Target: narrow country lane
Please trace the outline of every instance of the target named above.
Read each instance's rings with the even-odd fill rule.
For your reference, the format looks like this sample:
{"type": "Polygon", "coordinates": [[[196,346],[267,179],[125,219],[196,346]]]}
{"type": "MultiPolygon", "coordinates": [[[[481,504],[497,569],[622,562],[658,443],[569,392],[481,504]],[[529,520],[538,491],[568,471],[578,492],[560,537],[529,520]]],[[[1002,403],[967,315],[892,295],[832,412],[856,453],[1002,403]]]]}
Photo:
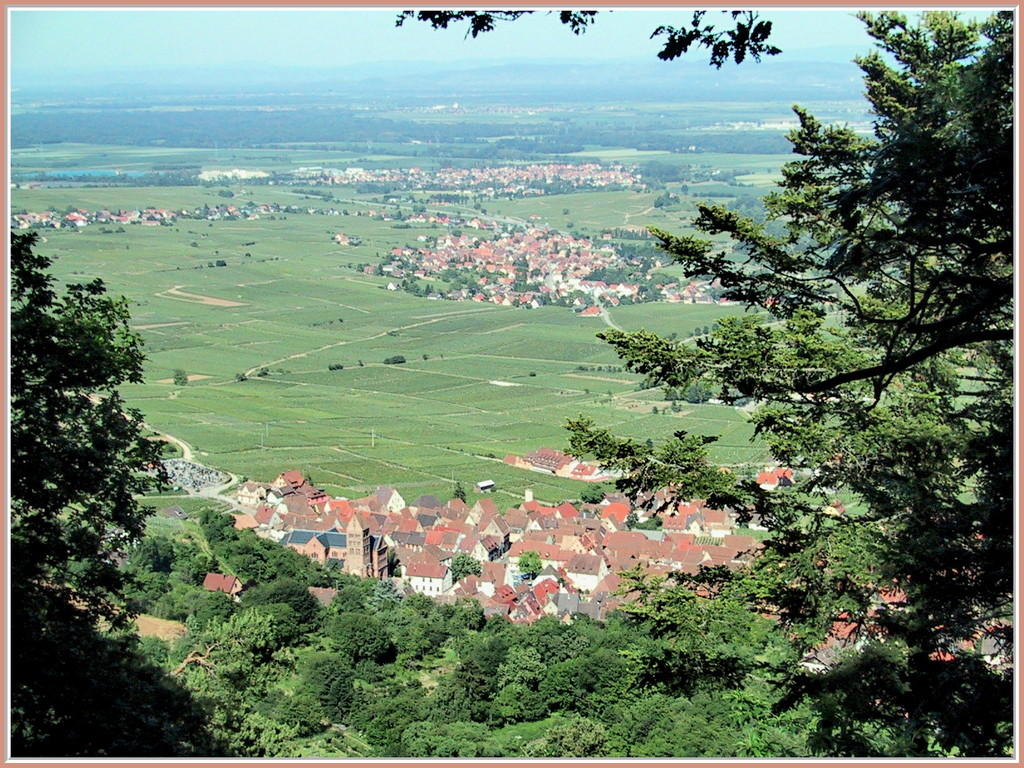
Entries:
{"type": "MultiPolygon", "coordinates": [[[[217,469],[216,471],[227,476],[227,480],[221,484],[204,487],[196,492],[185,488],[185,493],[178,496],[165,496],[161,498],[208,498],[226,503],[234,510],[244,513],[249,514],[252,510],[238,503],[234,497],[233,490],[239,483],[238,477],[232,473],[217,469]]],[[[196,461],[194,448],[179,438],[146,425],[150,429],[157,433],[160,439],[178,446],[182,451],[182,458],[186,461],[206,467],[200,462],[196,461]]]]}
{"type": "Polygon", "coordinates": [[[186,443],[178,438],[155,429],[151,426],[145,423],[145,427],[157,433],[162,441],[171,443],[179,447],[182,451],[182,458],[188,461],[194,462],[194,453],[191,447],[186,443]]]}
{"type": "Polygon", "coordinates": [[[614,322],[611,317],[610,313],[607,308],[602,306],[601,308],[600,316],[606,325],[618,331],[624,330],[614,322]]]}

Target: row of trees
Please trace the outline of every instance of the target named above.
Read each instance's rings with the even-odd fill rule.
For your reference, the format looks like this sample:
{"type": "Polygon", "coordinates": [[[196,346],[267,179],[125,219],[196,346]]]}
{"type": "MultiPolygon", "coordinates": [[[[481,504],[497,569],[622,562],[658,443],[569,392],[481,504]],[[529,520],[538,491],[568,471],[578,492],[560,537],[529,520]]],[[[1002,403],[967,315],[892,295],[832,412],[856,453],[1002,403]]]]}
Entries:
{"type": "MultiPolygon", "coordinates": [[[[480,121],[426,124],[363,115],[333,107],[298,107],[286,113],[260,109],[246,109],[245,148],[256,148],[303,141],[304,136],[331,143],[332,151],[367,152],[367,142],[387,145],[388,154],[446,162],[458,159],[513,161],[543,161],[559,155],[569,159],[589,146],[628,147],[650,151],[680,152],[694,146],[698,152],[775,153],[785,150],[782,136],[766,131],[735,131],[716,133],[702,131],[680,138],[677,125],[661,125],[642,133],[633,128],[601,129],[583,123],[574,125],[572,138],[566,138],[559,129],[539,120],[521,129],[532,134],[531,138],[508,138],[505,123],[480,121]]],[[[169,113],[164,119],[134,108],[112,109],[103,115],[54,109],[46,111],[26,111],[12,117],[12,147],[19,148],[64,141],[111,145],[143,145],[158,141],[177,147],[239,146],[241,133],[228,122],[239,110],[214,108],[207,111],[169,113]]],[[[101,185],[201,185],[196,172],[192,169],[133,177],[113,176],[89,180],[101,185]]],[[[361,182],[356,189],[363,194],[388,193],[400,187],[385,183],[361,182]]],[[[540,184],[552,194],[575,191],[569,184],[540,184]]],[[[267,178],[246,179],[248,186],[267,185],[267,178]]],[[[43,180],[57,180],[65,177],[50,174],[43,180]]]]}

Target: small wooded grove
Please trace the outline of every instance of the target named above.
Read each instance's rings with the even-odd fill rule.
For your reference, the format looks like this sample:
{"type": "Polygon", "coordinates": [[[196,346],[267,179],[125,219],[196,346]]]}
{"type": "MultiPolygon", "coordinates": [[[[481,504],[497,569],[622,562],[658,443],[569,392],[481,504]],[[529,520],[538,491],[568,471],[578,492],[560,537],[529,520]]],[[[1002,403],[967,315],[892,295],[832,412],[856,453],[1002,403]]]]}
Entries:
{"type": "Polygon", "coordinates": [[[697,599],[677,590],[677,613],[689,623],[685,637],[639,608],[598,623],[582,616],[567,624],[547,617],[530,626],[513,624],[504,618],[486,619],[475,600],[441,605],[420,594],[401,597],[390,582],[353,578],[248,532],[234,530],[231,516],[209,511],[177,533],[149,535],[131,552],[126,569],[134,584],[128,593],[138,611],[183,622],[189,632],[175,642],[145,637],[138,646],[139,658],[165,676],[165,685],[191,697],[194,729],[175,748],[223,755],[273,757],[360,755],[370,757],[800,756],[813,754],[814,718],[805,706],[773,714],[780,697],[773,666],[794,662],[793,652],[775,622],[752,615],[729,598],[697,599]],[[208,568],[230,572],[252,585],[236,600],[200,586],[208,568]],[[337,593],[325,608],[308,587],[333,588],[337,593]]]}

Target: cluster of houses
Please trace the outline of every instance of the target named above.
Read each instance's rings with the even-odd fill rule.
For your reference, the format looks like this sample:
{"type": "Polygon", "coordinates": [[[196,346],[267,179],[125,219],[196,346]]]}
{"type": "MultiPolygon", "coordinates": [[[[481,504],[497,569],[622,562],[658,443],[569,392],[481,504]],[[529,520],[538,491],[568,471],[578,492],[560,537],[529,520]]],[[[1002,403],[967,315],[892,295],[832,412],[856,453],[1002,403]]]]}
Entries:
{"type": "Polygon", "coordinates": [[[633,188],[644,187],[640,175],[634,170],[621,165],[551,163],[541,164],[506,165],[491,167],[423,169],[415,167],[406,169],[385,169],[302,167],[292,172],[291,177],[304,183],[331,185],[384,184],[400,190],[445,190],[468,191],[489,196],[524,195],[544,195],[546,187],[557,185],[561,188],[584,189],[598,189],[614,186],[633,188]]]}
{"type": "MultiPolygon", "coordinates": [[[[306,481],[301,472],[289,470],[269,483],[245,482],[237,489],[236,500],[253,511],[235,515],[235,527],[247,528],[311,558],[359,576],[393,580],[403,593],[420,593],[444,602],[473,597],[481,604],[486,614],[504,616],[515,622],[529,623],[547,614],[568,620],[577,612],[601,619],[625,598],[615,594],[620,584],[619,572],[639,566],[647,572],[665,575],[677,571],[695,573],[700,565],[722,565],[735,569],[747,562],[757,547],[756,539],[739,531],[732,512],[708,508],[701,500],[668,505],[659,530],[629,529],[644,513],[618,495],[607,495],[600,504],[546,506],[529,495],[520,505],[503,510],[487,495],[471,505],[457,498],[444,502],[432,495],[421,496],[408,504],[394,488],[382,487],[369,496],[356,499],[332,498],[306,481]],[[460,554],[480,563],[480,573],[455,578],[453,563],[460,554]],[[521,558],[529,552],[527,564],[533,563],[532,571],[524,569],[521,558]]],[[[329,603],[330,591],[319,590],[318,598],[329,603]]]]}
{"type": "Polygon", "coordinates": [[[684,284],[674,282],[659,286],[661,297],[664,301],[671,303],[704,304],[712,304],[727,305],[735,303],[720,297],[721,289],[721,283],[716,278],[714,281],[700,280],[691,280],[684,284]]]}
{"type": "Polygon", "coordinates": [[[61,212],[50,210],[38,212],[26,211],[11,214],[10,226],[15,229],[46,228],[58,229],[65,228],[79,228],[94,224],[106,224],[117,225],[136,224],[146,226],[159,226],[173,221],[180,213],[172,210],[153,208],[111,211],[107,210],[90,211],[86,209],[78,209],[61,212]]]}
{"type": "MultiPolygon", "coordinates": [[[[441,298],[486,302],[509,306],[535,306],[575,300],[579,306],[600,300],[616,304],[625,299],[636,301],[642,288],[638,284],[614,283],[587,279],[597,269],[621,266],[621,258],[611,244],[595,244],[591,240],[553,231],[549,227],[530,226],[522,231],[497,233],[489,239],[463,233],[448,233],[435,239],[432,247],[392,249],[390,260],[372,269],[376,273],[397,279],[440,277],[458,272],[467,275],[468,287],[451,290],[441,298]]],[[[399,291],[400,284],[392,281],[387,287],[399,291]]]]}
{"type": "MultiPolygon", "coordinates": [[[[380,221],[397,221],[409,224],[414,224],[428,226],[441,226],[460,229],[495,230],[499,227],[494,219],[486,219],[476,216],[461,216],[438,211],[430,212],[418,210],[410,212],[402,212],[396,204],[394,208],[383,207],[379,208],[371,207],[364,210],[349,212],[351,216],[373,218],[380,221]]],[[[427,238],[424,234],[417,237],[420,242],[426,242],[427,238]]],[[[329,209],[327,213],[336,213],[335,209],[329,209]]]]}
{"type": "MultiPolygon", "coordinates": [[[[322,208],[272,203],[258,203],[250,201],[238,204],[227,203],[176,210],[153,208],[90,211],[84,208],[67,211],[23,211],[11,214],[10,223],[11,229],[84,227],[93,224],[138,224],[152,226],[172,223],[179,219],[214,221],[255,221],[265,216],[279,214],[340,216],[346,213],[333,207],[322,208]]],[[[368,208],[351,215],[370,217],[385,221],[402,221],[406,223],[477,229],[496,229],[496,222],[475,217],[463,217],[438,213],[414,212],[402,215],[391,209],[368,208]]],[[[353,244],[347,235],[339,233],[334,236],[335,242],[342,245],[353,244]]]]}
{"type": "MultiPolygon", "coordinates": [[[[380,487],[372,495],[357,499],[332,499],[308,483],[300,472],[290,470],[269,483],[246,482],[237,489],[237,500],[254,511],[234,516],[236,528],[250,528],[309,557],[360,576],[392,580],[402,594],[420,593],[442,603],[467,598],[478,600],[486,616],[502,616],[515,623],[531,623],[547,615],[568,622],[579,613],[599,620],[632,597],[620,594],[621,572],[639,567],[646,574],[666,576],[674,572],[695,573],[702,566],[743,567],[759,548],[756,538],[738,529],[734,512],[710,508],[700,499],[679,503],[662,490],[634,509],[623,496],[607,494],[600,504],[544,506],[527,492],[525,502],[501,512],[490,495],[471,505],[457,498],[443,502],[433,496],[422,496],[408,504],[394,488],[380,487]],[[656,530],[632,528],[649,507],[661,509],[661,528],[656,530]],[[467,555],[479,564],[479,574],[469,573],[456,580],[453,565],[458,555],[467,555]]],[[[907,597],[897,589],[880,589],[865,621],[858,623],[845,614],[837,615],[825,642],[807,654],[801,664],[814,671],[833,665],[843,650],[859,647],[872,635],[884,632],[884,613],[903,609],[907,597]]],[[[1009,625],[996,622],[963,647],[997,667],[1013,663],[997,640],[1009,625]]],[[[204,581],[204,588],[237,597],[246,587],[234,576],[210,573],[204,581]]],[[[767,490],[792,485],[793,471],[780,466],[760,472],[757,483],[767,490]]],[[[337,593],[327,588],[309,588],[327,606],[337,593]]],[[[954,661],[953,654],[937,653],[937,660],[954,661]]],[[[842,506],[835,502],[832,513],[843,514],[842,506]]]]}
{"type": "MultiPolygon", "coordinates": [[[[429,298],[492,303],[504,306],[537,307],[550,304],[569,306],[589,312],[585,316],[600,316],[599,304],[612,307],[647,300],[689,303],[729,303],[720,298],[720,286],[714,282],[695,280],[682,284],[675,282],[660,284],[610,281],[591,278],[602,269],[622,267],[623,259],[611,242],[600,242],[555,231],[545,226],[531,225],[521,231],[495,231],[488,236],[459,232],[448,232],[419,248],[409,246],[392,248],[389,261],[365,267],[366,273],[391,278],[386,287],[390,290],[409,290],[417,279],[436,278],[464,284],[443,293],[432,293],[429,298]]],[[[478,230],[500,230],[495,222],[475,219],[465,225],[478,230]]],[[[442,217],[419,214],[423,222],[443,222],[442,217]]],[[[656,259],[650,266],[656,269],[663,265],[656,259]]],[[[420,235],[417,240],[426,244],[429,237],[420,235]]]]}
{"type": "Polygon", "coordinates": [[[206,205],[176,210],[149,207],[136,209],[111,211],[105,209],[93,211],[84,208],[61,212],[49,210],[39,212],[27,211],[12,213],[10,224],[13,229],[46,228],[65,228],[84,227],[92,224],[103,225],[132,225],[157,226],[170,224],[179,219],[215,221],[220,220],[257,220],[262,216],[280,213],[293,214],[305,213],[312,214],[322,212],[317,209],[290,205],[250,203],[237,204],[206,205]]]}
{"type": "Polygon", "coordinates": [[[216,182],[246,180],[266,179],[271,177],[270,173],[258,170],[248,170],[235,168],[230,170],[207,170],[199,173],[197,177],[201,182],[216,182]]]}
{"type": "Polygon", "coordinates": [[[541,448],[527,453],[522,457],[508,454],[504,459],[504,463],[513,467],[550,474],[560,477],[591,482],[600,482],[612,479],[611,475],[598,465],[582,461],[555,449],[541,448]]]}

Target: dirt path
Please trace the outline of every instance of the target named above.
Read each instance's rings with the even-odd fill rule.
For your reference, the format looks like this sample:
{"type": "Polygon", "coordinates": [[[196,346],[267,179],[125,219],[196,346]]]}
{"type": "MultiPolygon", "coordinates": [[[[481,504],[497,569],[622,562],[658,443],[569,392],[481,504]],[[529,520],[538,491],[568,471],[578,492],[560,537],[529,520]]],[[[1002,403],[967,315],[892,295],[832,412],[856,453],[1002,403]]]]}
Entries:
{"type": "Polygon", "coordinates": [[[166,291],[153,294],[158,297],[166,298],[211,306],[226,307],[233,307],[246,306],[245,303],[196,294],[188,293],[180,290],[183,286],[178,285],[166,291]]]}
{"type": "Polygon", "coordinates": [[[625,213],[625,219],[627,224],[631,218],[637,216],[646,216],[650,214],[656,209],[652,206],[638,213],[633,214],[625,213]]]}
{"type": "Polygon", "coordinates": [[[182,451],[182,458],[187,461],[194,462],[194,453],[192,448],[188,444],[176,437],[159,431],[148,425],[143,425],[148,429],[158,433],[156,439],[171,443],[179,447],[182,451]]]}
{"type": "MultiPolygon", "coordinates": [[[[217,486],[211,486],[198,491],[187,490],[187,493],[180,496],[181,498],[198,497],[214,499],[228,504],[233,510],[248,514],[252,513],[251,509],[240,504],[236,500],[232,490],[239,484],[238,476],[224,470],[216,470],[226,475],[228,479],[223,483],[217,486]]],[[[177,445],[182,451],[182,458],[187,461],[202,465],[195,457],[195,451],[189,444],[179,438],[164,432],[159,432],[148,425],[144,426],[158,433],[157,439],[177,445]]]]}
{"type": "Polygon", "coordinates": [[[502,333],[525,325],[525,323],[516,323],[511,325],[505,326],[500,328],[483,331],[478,331],[476,335],[487,335],[497,333],[502,333]]]}
{"type": "MultiPolygon", "coordinates": [[[[355,343],[378,339],[397,331],[402,331],[437,323],[448,319],[455,314],[465,314],[460,312],[431,316],[431,319],[416,323],[412,323],[377,333],[373,335],[360,338],[336,342],[313,349],[298,353],[276,360],[264,362],[245,371],[245,376],[250,377],[258,370],[299,358],[305,357],[311,354],[355,343]]],[[[471,312],[478,312],[481,310],[471,310],[471,312]]]]}
{"type": "Polygon", "coordinates": [[[187,321],[181,321],[179,322],[172,322],[143,325],[132,326],[133,330],[148,330],[187,325],[190,323],[187,321]]]}
{"type": "Polygon", "coordinates": [[[602,306],[600,316],[605,323],[607,325],[615,330],[622,331],[623,329],[619,326],[612,320],[609,312],[606,308],[602,306]]]}
{"type": "Polygon", "coordinates": [[[620,378],[615,378],[595,376],[590,376],[582,374],[569,373],[567,374],[561,374],[561,376],[565,377],[581,379],[607,382],[619,384],[631,384],[632,382],[628,380],[620,378]]]}

